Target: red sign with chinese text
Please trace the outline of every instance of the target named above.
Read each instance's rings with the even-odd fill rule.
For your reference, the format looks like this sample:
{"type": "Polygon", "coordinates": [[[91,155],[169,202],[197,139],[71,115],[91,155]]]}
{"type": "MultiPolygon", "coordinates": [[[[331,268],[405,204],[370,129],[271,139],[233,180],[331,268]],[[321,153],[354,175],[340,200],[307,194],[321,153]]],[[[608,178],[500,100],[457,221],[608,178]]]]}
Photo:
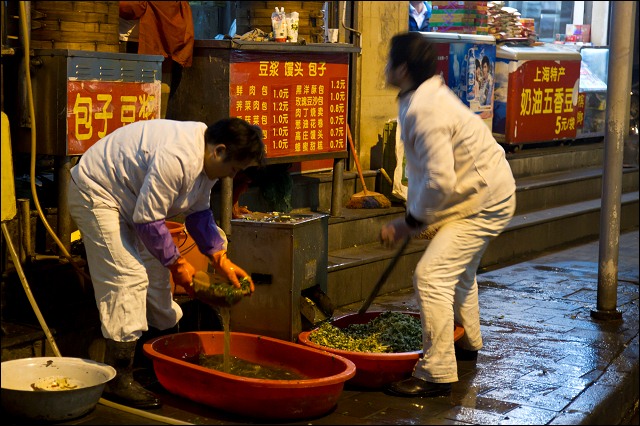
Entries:
{"type": "Polygon", "coordinates": [[[118,128],[135,121],[148,120],[160,118],[160,82],[150,83],[67,80],[67,155],[81,155],[91,146],[100,139],[118,128]]]}
{"type": "Polygon", "coordinates": [[[529,60],[520,62],[516,70],[509,73],[507,112],[509,119],[506,123],[505,135],[508,142],[513,143],[548,141],[575,138],[577,133],[577,109],[580,71],[580,61],[529,60]]]}
{"type": "Polygon", "coordinates": [[[262,128],[268,158],[291,156],[297,156],[346,151],[346,135],[348,91],[348,53],[310,54],[234,51],[231,56],[230,71],[230,116],[239,117],[262,128]]]}
{"type": "Polygon", "coordinates": [[[576,128],[581,130],[584,126],[585,105],[586,103],[586,93],[580,92],[578,96],[578,100],[576,108],[576,128]]]}
{"type": "Polygon", "coordinates": [[[440,74],[445,82],[449,82],[449,68],[450,46],[448,43],[433,43],[436,48],[437,57],[436,66],[436,74],[440,74]]]}

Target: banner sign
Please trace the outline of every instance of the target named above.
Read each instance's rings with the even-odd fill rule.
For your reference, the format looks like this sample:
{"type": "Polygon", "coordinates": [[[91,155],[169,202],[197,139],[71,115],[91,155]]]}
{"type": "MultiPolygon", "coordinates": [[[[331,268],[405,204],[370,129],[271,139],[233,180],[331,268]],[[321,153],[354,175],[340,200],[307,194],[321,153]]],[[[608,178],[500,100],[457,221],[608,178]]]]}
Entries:
{"type": "Polygon", "coordinates": [[[509,73],[508,81],[509,93],[507,104],[506,136],[508,141],[517,143],[525,142],[550,141],[564,139],[572,139],[576,137],[577,128],[582,124],[578,122],[578,97],[580,73],[580,61],[529,60],[520,62],[515,70],[509,73]]]}
{"type": "Polygon", "coordinates": [[[67,80],[67,155],[81,155],[91,146],[100,139],[118,128],[137,121],[155,119],[160,118],[161,82],[147,83],[87,80],[89,81],[67,80]]]}

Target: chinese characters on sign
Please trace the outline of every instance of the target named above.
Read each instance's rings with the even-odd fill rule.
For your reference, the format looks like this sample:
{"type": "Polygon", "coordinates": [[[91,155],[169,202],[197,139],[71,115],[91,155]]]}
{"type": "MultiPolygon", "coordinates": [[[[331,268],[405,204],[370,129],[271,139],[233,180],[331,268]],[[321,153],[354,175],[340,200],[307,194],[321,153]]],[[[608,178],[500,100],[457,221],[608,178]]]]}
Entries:
{"type": "Polygon", "coordinates": [[[509,87],[517,88],[517,93],[518,98],[508,105],[512,119],[507,121],[507,134],[512,135],[515,142],[540,141],[575,138],[582,117],[578,117],[578,86],[580,74],[580,61],[554,61],[532,60],[522,62],[517,69],[509,75],[509,87]]]}
{"type": "Polygon", "coordinates": [[[586,99],[586,93],[582,92],[578,95],[577,109],[576,120],[576,127],[579,129],[583,128],[584,124],[584,119],[586,99]]]}
{"type": "Polygon", "coordinates": [[[346,150],[345,137],[347,105],[348,71],[348,54],[325,55],[321,57],[302,54],[282,54],[259,52],[234,52],[231,57],[230,72],[230,116],[241,118],[262,128],[268,158],[288,156],[312,155],[346,150]]]}
{"type": "Polygon", "coordinates": [[[148,83],[68,80],[67,85],[67,155],[80,155],[101,138],[118,128],[133,122],[160,118],[160,82],[148,83]]]}

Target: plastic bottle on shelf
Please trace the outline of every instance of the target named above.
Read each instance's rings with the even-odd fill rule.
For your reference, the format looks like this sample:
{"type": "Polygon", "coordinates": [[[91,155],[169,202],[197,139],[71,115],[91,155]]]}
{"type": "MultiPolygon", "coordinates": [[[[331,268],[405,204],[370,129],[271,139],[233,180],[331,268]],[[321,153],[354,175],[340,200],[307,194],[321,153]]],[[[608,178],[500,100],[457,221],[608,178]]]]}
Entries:
{"type": "Polygon", "coordinates": [[[271,17],[272,21],[273,36],[276,42],[286,42],[287,36],[287,27],[286,16],[284,11],[284,7],[279,8],[275,6],[275,12],[273,12],[271,17]]]}

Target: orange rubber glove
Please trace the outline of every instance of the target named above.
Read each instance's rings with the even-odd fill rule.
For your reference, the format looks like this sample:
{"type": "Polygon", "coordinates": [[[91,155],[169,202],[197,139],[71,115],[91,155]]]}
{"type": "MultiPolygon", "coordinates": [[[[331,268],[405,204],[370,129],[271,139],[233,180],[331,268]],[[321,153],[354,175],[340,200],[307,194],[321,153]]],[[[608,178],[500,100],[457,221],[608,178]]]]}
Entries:
{"type": "Polygon", "coordinates": [[[254,284],[249,275],[244,270],[233,263],[228,259],[226,250],[222,250],[213,254],[211,257],[212,264],[217,272],[226,277],[235,287],[239,288],[241,287],[239,279],[246,278],[249,280],[251,293],[254,291],[254,284]]]}
{"type": "Polygon", "coordinates": [[[180,256],[174,263],[168,267],[170,270],[174,285],[183,287],[190,297],[195,297],[195,291],[193,285],[193,277],[196,273],[195,269],[184,257],[180,256]]]}

